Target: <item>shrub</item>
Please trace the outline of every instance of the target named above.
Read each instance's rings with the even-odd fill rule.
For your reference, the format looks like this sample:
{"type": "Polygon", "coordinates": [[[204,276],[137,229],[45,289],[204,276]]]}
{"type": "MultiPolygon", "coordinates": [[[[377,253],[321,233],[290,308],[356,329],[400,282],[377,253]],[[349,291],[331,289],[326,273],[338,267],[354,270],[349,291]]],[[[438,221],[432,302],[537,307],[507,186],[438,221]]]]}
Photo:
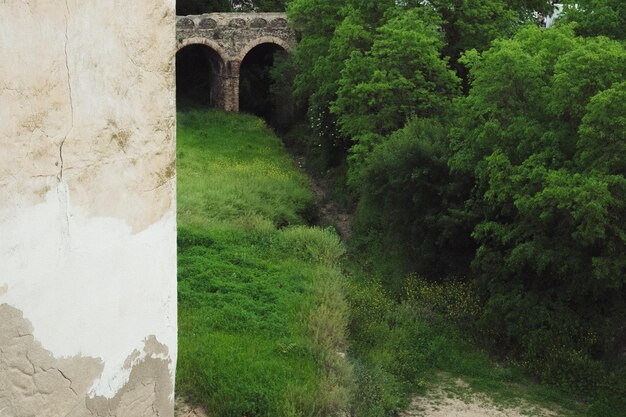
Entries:
{"type": "Polygon", "coordinates": [[[436,119],[413,119],[403,128],[375,147],[367,159],[362,170],[352,182],[358,187],[361,198],[357,221],[361,222],[361,235],[372,234],[374,239],[382,239],[384,245],[403,247],[413,269],[423,276],[434,278],[451,275],[462,276],[467,275],[469,263],[475,247],[470,237],[472,218],[463,212],[463,202],[469,186],[468,178],[450,173],[448,166],[448,129],[436,119]]]}

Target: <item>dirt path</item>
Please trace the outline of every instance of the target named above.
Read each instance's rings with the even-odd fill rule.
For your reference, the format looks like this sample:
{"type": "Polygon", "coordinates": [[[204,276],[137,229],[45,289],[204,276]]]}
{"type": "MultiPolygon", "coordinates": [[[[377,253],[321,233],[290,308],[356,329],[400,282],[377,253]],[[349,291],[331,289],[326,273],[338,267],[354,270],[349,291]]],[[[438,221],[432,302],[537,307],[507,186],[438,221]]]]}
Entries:
{"type": "Polygon", "coordinates": [[[352,228],[353,213],[342,208],[332,199],[331,195],[330,186],[322,179],[315,178],[307,173],[304,168],[304,162],[305,158],[302,156],[295,156],[294,160],[296,167],[306,175],[309,179],[310,187],[314,194],[316,203],[316,208],[319,219],[317,225],[321,227],[334,227],[344,241],[350,237],[352,228]]]}

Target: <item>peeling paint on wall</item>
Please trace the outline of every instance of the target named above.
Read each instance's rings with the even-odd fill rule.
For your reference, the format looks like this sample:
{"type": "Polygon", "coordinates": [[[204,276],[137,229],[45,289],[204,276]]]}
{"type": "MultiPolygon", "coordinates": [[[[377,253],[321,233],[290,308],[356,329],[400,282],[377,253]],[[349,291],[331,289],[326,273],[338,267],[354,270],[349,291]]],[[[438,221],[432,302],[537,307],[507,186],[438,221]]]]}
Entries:
{"type": "Polygon", "coordinates": [[[142,353],[135,351],[129,357],[129,364],[132,369],[128,380],[112,398],[89,395],[89,385],[102,372],[103,362],[97,358],[82,356],[56,358],[34,338],[31,324],[24,319],[20,311],[3,303],[0,307],[0,344],[3,348],[0,358],[0,387],[3,394],[0,398],[0,415],[50,417],[69,416],[124,416],[135,417],[162,416],[170,414],[172,385],[169,368],[168,349],[153,336],[149,336],[144,342],[142,353]]]}
{"type": "Polygon", "coordinates": [[[0,1],[0,179],[0,417],[172,416],[176,351],[175,107],[174,99],[174,58],[176,49],[174,0],[105,0],[97,2],[74,0],[0,1]]]}
{"type": "Polygon", "coordinates": [[[176,333],[170,316],[176,313],[166,306],[175,305],[176,289],[176,265],[172,260],[175,244],[174,214],[170,213],[160,221],[134,235],[132,228],[122,220],[114,218],[90,217],[73,206],[68,195],[58,189],[48,192],[46,202],[14,212],[0,209],[0,217],[7,221],[0,225],[0,254],[15,254],[4,259],[0,269],[3,276],[17,277],[0,301],[20,309],[33,324],[36,339],[56,356],[68,357],[80,354],[100,358],[104,361],[104,371],[100,380],[93,387],[94,394],[110,397],[126,382],[129,372],[123,367],[127,354],[140,347],[145,335],[152,334],[175,350],[176,333]],[[44,300],[33,303],[33,295],[44,300]]]}

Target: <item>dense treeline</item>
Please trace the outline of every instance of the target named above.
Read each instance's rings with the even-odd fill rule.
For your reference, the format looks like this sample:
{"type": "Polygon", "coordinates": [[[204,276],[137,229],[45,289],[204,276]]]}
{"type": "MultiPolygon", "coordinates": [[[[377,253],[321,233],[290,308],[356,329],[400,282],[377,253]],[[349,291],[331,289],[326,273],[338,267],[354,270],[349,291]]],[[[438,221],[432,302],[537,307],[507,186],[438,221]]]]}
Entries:
{"type": "MultiPolygon", "coordinates": [[[[566,6],[564,15],[552,29],[539,28],[535,12],[550,13],[552,2],[539,0],[507,2],[498,0],[431,1],[293,0],[288,7],[289,18],[302,37],[290,63],[283,65],[281,84],[293,80],[293,92],[306,111],[316,139],[307,143],[329,156],[347,153],[348,181],[357,194],[357,230],[352,243],[358,249],[401,253],[407,269],[431,280],[459,280],[470,283],[480,298],[481,309],[475,322],[467,324],[468,332],[499,356],[520,363],[542,379],[558,383],[590,399],[590,412],[606,416],[624,409],[626,370],[623,353],[626,346],[626,50],[625,46],[626,10],[623,2],[614,0],[585,0],[566,6]]],[[[405,284],[390,278],[387,287],[400,290],[405,284]]],[[[326,164],[341,163],[336,158],[326,157],[326,164]]]]}
{"type": "Polygon", "coordinates": [[[216,12],[225,12],[240,11],[245,12],[249,11],[262,12],[284,11],[286,6],[286,0],[177,0],[176,7],[176,11],[177,15],[181,15],[198,14],[216,12]]]}

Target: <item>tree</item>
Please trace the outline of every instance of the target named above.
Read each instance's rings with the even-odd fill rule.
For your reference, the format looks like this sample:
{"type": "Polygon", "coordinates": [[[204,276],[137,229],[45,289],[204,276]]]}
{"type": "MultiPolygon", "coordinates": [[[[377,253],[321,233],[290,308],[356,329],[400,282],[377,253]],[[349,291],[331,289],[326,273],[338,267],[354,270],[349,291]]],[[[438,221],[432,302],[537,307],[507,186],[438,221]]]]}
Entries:
{"type": "Polygon", "coordinates": [[[232,0],[232,6],[234,10],[239,11],[269,12],[285,12],[287,0],[232,0]]]}
{"type": "Polygon", "coordinates": [[[208,13],[215,12],[228,12],[232,10],[231,0],[178,0],[176,4],[176,15],[184,15],[208,13]]]}
{"type": "MultiPolygon", "coordinates": [[[[437,117],[425,118],[412,118],[407,125],[373,147],[372,151],[366,155],[360,175],[356,181],[361,199],[359,206],[361,228],[367,228],[371,237],[383,241],[384,246],[403,252],[414,272],[430,279],[437,280],[446,277],[466,277],[469,273],[469,265],[475,250],[475,245],[470,236],[474,222],[463,211],[465,199],[472,187],[471,178],[450,172],[447,162],[450,156],[449,137],[450,125],[437,117]]],[[[387,286],[403,287],[401,282],[387,286]]]]}
{"type": "Polygon", "coordinates": [[[441,50],[444,44],[439,28],[440,21],[436,14],[426,8],[414,8],[396,15],[378,29],[370,51],[353,51],[342,70],[336,99],[331,110],[337,116],[341,132],[356,143],[352,148],[354,162],[358,163],[374,144],[385,136],[402,127],[410,116],[426,117],[439,114],[445,105],[456,92],[458,80],[447,64],[447,60],[441,58],[441,50]]]}
{"type": "Polygon", "coordinates": [[[327,155],[327,161],[340,162],[346,149],[349,145],[350,138],[342,135],[338,128],[336,115],[331,113],[330,104],[336,99],[339,80],[346,61],[353,51],[366,51],[371,47],[373,32],[385,18],[385,11],[395,6],[394,0],[387,0],[375,2],[364,0],[339,1],[333,0],[295,0],[289,5],[288,14],[293,26],[300,35],[301,40],[293,55],[293,59],[298,69],[294,82],[294,93],[301,103],[308,107],[308,115],[311,126],[318,137],[319,144],[327,155]]]}
{"type": "Polygon", "coordinates": [[[576,22],[576,33],[583,36],[594,36],[603,35],[614,39],[621,40],[626,39],[626,2],[619,0],[570,0],[566,1],[563,17],[558,19],[564,23],[576,22]]]}
{"type": "Polygon", "coordinates": [[[483,54],[469,53],[464,60],[471,66],[472,85],[468,97],[462,99],[461,119],[455,134],[456,150],[450,162],[453,171],[473,176],[476,183],[465,209],[478,219],[472,234],[478,246],[473,264],[486,301],[482,326],[503,352],[531,363],[540,374],[553,376],[565,367],[592,380],[590,372],[595,372],[592,358],[614,355],[626,330],[621,322],[625,310],[626,290],[626,180],[623,174],[625,108],[620,100],[624,94],[623,81],[626,77],[626,51],[620,43],[602,37],[586,39],[574,36],[573,27],[566,26],[556,30],[524,29],[511,40],[501,40],[483,54]]]}

